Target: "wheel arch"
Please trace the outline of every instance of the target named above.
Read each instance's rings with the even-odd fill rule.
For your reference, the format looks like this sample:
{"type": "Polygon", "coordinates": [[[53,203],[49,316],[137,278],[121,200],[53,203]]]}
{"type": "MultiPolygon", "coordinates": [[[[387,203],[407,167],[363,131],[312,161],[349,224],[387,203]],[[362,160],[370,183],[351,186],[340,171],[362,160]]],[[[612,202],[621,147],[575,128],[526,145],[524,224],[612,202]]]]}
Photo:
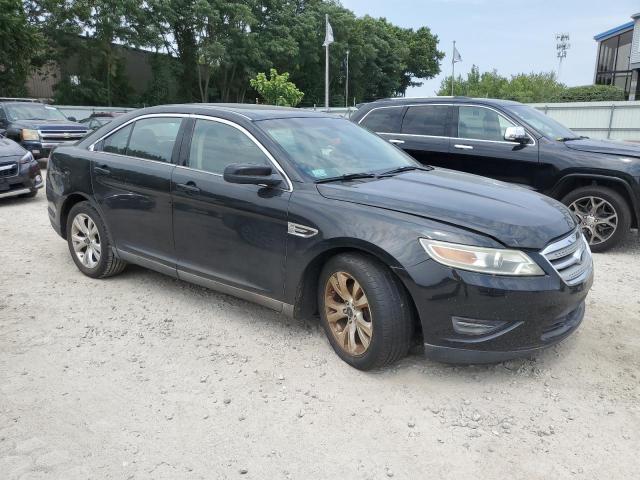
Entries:
{"type": "MultiPolygon", "coordinates": [[[[317,292],[320,273],[324,265],[332,258],[338,255],[348,253],[355,253],[363,255],[383,264],[391,272],[401,288],[405,290],[410,303],[410,308],[417,312],[416,306],[413,299],[402,278],[398,275],[397,270],[404,267],[389,253],[377,246],[368,242],[343,239],[345,240],[329,245],[315,253],[304,269],[297,283],[293,312],[294,318],[308,318],[318,314],[317,303],[317,292]]],[[[420,322],[416,320],[415,331],[420,333],[421,329],[420,322]]],[[[414,318],[419,319],[417,313],[414,318]]]]}
{"type": "Polygon", "coordinates": [[[89,201],[93,206],[93,203],[88,195],[78,192],[74,192],[66,197],[63,202],[60,209],[60,230],[61,236],[65,239],[67,239],[67,226],[68,216],[71,209],[77,204],[83,201],[89,201]]]}
{"type": "Polygon", "coordinates": [[[557,182],[551,191],[551,196],[559,200],[575,189],[587,186],[600,186],[610,188],[620,194],[628,204],[632,213],[632,227],[638,227],[640,223],[640,205],[636,197],[630,184],[623,179],[615,176],[584,173],[573,173],[565,176],[557,182]]]}

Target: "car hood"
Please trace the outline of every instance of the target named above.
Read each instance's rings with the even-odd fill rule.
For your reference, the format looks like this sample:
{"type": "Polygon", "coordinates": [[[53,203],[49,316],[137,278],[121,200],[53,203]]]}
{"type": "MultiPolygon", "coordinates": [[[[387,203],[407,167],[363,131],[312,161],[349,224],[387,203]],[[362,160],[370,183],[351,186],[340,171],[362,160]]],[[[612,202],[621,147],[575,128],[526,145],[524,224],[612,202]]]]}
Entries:
{"type": "Polygon", "coordinates": [[[327,198],[352,202],[407,213],[475,231],[493,238],[506,246],[539,250],[546,246],[550,241],[570,232],[576,225],[575,220],[567,208],[555,200],[520,187],[482,177],[444,169],[436,169],[429,171],[412,171],[391,177],[373,180],[322,184],[317,185],[320,194],[327,198]]]}
{"type": "Polygon", "coordinates": [[[4,137],[0,137],[0,158],[18,156],[22,157],[26,152],[20,145],[13,141],[4,137]]]}
{"type": "Polygon", "coordinates": [[[82,131],[86,131],[87,127],[78,123],[65,120],[17,120],[12,122],[13,126],[19,128],[24,128],[40,130],[49,130],[82,131]]]}
{"type": "Polygon", "coordinates": [[[582,139],[578,140],[574,140],[566,141],[565,144],[570,149],[588,152],[627,156],[640,158],[640,145],[634,145],[634,144],[617,141],[612,141],[592,139],[582,139]]]}

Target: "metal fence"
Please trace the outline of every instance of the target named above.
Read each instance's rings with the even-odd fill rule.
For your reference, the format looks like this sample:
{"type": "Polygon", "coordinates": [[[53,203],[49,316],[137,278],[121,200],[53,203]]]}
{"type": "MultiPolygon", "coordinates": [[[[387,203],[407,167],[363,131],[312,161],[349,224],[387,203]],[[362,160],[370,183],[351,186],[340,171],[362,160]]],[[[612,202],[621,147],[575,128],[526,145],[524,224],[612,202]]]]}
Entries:
{"type": "Polygon", "coordinates": [[[640,101],[622,101],[618,102],[598,102],[531,104],[533,106],[581,135],[597,138],[640,142],[640,101]]]}

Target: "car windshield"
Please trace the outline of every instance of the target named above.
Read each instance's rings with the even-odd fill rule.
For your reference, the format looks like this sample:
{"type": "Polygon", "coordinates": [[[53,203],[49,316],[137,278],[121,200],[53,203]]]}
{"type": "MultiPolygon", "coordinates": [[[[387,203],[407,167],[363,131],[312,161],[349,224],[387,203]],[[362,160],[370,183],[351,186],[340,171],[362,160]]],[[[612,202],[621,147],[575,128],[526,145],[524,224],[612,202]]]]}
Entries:
{"type": "Polygon", "coordinates": [[[508,111],[521,120],[528,124],[549,139],[561,141],[571,139],[581,138],[576,133],[538,110],[532,107],[526,105],[508,106],[508,111]]]}
{"type": "Polygon", "coordinates": [[[5,106],[9,117],[13,120],[66,120],[66,118],[60,111],[53,107],[35,103],[28,103],[15,104],[9,104],[5,106]]]}
{"type": "Polygon", "coordinates": [[[347,120],[336,118],[295,118],[264,120],[256,122],[288,155],[302,173],[313,180],[317,180],[361,173],[377,173],[403,167],[419,167],[419,164],[404,153],[381,138],[347,120]]]}

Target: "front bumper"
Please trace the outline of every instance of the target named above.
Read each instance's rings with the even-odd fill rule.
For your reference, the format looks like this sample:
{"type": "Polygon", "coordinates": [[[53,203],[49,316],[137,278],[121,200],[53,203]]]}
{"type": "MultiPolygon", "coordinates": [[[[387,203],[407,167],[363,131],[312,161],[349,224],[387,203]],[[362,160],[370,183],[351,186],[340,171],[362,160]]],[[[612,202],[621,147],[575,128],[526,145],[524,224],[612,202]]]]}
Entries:
{"type": "Polygon", "coordinates": [[[563,340],[576,330],[582,321],[585,311],[585,299],[593,281],[592,268],[582,283],[572,286],[567,285],[553,269],[545,267],[546,275],[537,277],[502,277],[450,269],[430,259],[406,270],[397,271],[412,297],[421,321],[425,354],[435,360],[451,363],[490,363],[533,354],[563,340]],[[496,322],[496,328],[488,333],[481,335],[462,334],[454,328],[454,317],[485,322],[496,322]]]}
{"type": "Polygon", "coordinates": [[[30,151],[35,159],[47,159],[51,151],[55,148],[60,145],[67,145],[76,143],[79,140],[75,139],[71,141],[22,141],[21,144],[24,148],[30,151]]]}
{"type": "Polygon", "coordinates": [[[44,181],[39,167],[37,162],[33,161],[27,164],[17,164],[18,171],[16,175],[5,177],[0,177],[0,198],[11,197],[31,193],[43,187],[44,181]]]}

